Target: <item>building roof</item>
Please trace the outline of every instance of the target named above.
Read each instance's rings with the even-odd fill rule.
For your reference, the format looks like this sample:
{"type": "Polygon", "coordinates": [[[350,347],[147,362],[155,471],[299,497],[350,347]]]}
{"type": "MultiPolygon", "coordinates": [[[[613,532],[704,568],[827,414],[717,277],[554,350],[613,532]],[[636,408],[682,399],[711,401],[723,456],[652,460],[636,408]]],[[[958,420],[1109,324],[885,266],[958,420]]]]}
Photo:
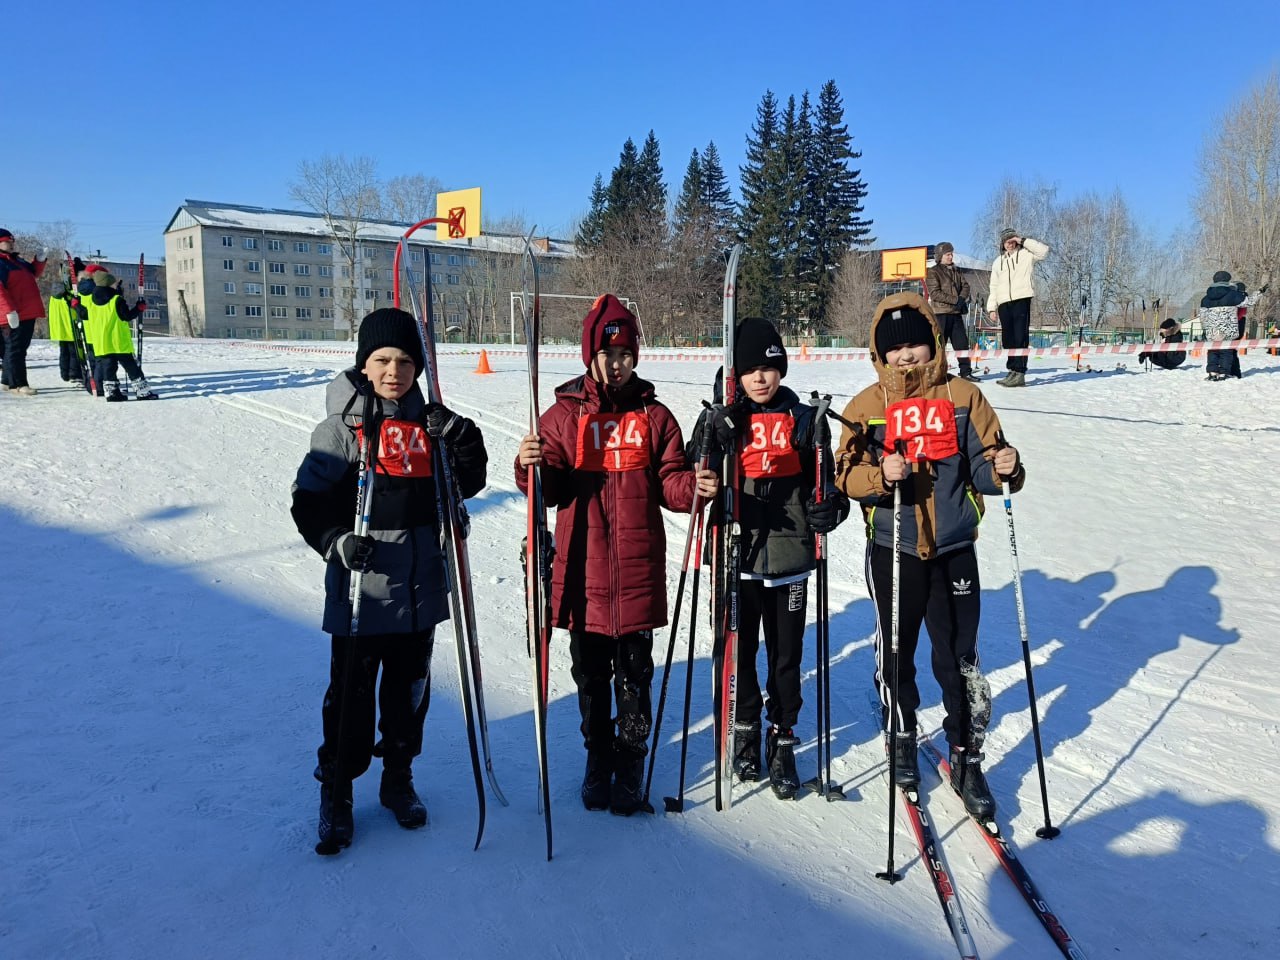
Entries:
{"type": "MultiPolygon", "coordinates": [[[[272,232],[295,235],[310,235],[322,240],[333,236],[322,216],[312,212],[187,199],[174,214],[164,232],[197,226],[272,232]]],[[[410,242],[417,245],[457,249],[483,250],[520,255],[524,249],[524,238],[518,235],[502,234],[483,234],[475,238],[455,240],[438,240],[434,230],[424,230],[414,235],[410,242]]],[[[366,219],[362,223],[358,233],[361,240],[396,242],[413,223],[380,219],[366,219]]],[[[573,242],[547,237],[545,249],[539,244],[538,255],[570,257],[576,255],[573,242]]]]}

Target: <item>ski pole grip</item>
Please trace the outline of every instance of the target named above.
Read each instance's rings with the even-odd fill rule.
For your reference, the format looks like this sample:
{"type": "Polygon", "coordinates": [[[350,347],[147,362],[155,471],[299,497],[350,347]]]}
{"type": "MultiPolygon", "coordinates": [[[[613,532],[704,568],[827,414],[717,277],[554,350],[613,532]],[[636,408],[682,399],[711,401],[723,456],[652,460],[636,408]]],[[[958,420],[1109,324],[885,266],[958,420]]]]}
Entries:
{"type": "Polygon", "coordinates": [[[1009,446],[1002,430],[996,432],[996,450],[1003,449],[1009,446]]]}

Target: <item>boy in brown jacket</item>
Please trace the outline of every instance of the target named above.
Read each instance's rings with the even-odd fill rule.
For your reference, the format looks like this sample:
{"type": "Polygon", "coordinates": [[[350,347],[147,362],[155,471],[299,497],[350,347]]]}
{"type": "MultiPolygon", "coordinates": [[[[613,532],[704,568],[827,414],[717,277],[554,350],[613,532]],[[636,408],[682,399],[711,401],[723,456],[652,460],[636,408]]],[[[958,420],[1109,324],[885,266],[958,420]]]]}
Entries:
{"type": "Polygon", "coordinates": [[[886,298],[878,305],[871,327],[872,356],[880,380],[854,397],[843,412],[846,421],[837,458],[836,485],[862,506],[868,536],[867,561],[869,588],[877,608],[876,679],[887,730],[891,705],[897,711],[895,758],[897,784],[908,789],[918,786],[916,711],[921,701],[915,682],[914,654],[922,621],[931,636],[933,672],[942,690],[946,715],[943,726],[950,751],[953,784],[971,815],[983,821],[994,816],[995,805],[981,768],[981,750],[990,713],[990,689],[980,671],[976,647],[980,613],[980,582],[974,543],[982,511],[982,494],[999,494],[1005,481],[1013,492],[1021,489],[1026,475],[1016,448],[998,445],[999,419],[977,387],[947,373],[938,326],[929,306],[917,293],[901,293],[886,298]],[[892,614],[894,485],[902,485],[897,679],[887,643],[892,614]]]}

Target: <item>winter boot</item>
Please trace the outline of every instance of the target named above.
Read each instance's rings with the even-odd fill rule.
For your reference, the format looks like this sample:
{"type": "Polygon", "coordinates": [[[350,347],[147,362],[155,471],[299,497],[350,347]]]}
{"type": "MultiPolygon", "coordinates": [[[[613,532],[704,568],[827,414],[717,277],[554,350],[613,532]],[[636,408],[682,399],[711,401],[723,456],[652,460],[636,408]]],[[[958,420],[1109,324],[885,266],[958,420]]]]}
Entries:
{"type": "Polygon", "coordinates": [[[920,775],[918,763],[917,734],[915,730],[897,732],[894,747],[895,784],[905,790],[916,790],[920,782],[920,775]]]}
{"type": "Polygon", "coordinates": [[[125,402],[127,398],[123,394],[120,390],[119,385],[113,382],[105,385],[105,394],[107,402],[125,402]]]}
{"type": "Polygon", "coordinates": [[[800,740],[794,736],[791,728],[781,728],[775,725],[770,727],[766,740],[766,755],[770,773],[771,787],[775,795],[780,799],[787,800],[794,799],[799,789],[800,784],[795,761],[794,748],[800,744],[800,740]]]}
{"type": "Polygon", "coordinates": [[[584,807],[589,811],[598,811],[610,808],[611,788],[610,783],[613,770],[613,759],[611,755],[588,751],[586,770],[581,788],[581,797],[584,807]]]}
{"type": "Polygon", "coordinates": [[[426,824],[428,819],[427,810],[414,788],[410,769],[396,770],[384,769],[380,785],[379,798],[382,805],[392,811],[398,824],[405,829],[416,829],[426,824]]]}
{"type": "Polygon", "coordinates": [[[759,780],[761,769],[761,723],[735,723],[735,752],[733,769],[741,782],[755,782],[759,780]]]}
{"type": "Polygon", "coordinates": [[[1007,387],[1026,387],[1025,373],[1018,371],[1011,371],[1006,378],[998,382],[999,385],[1007,387]]]}
{"type": "Polygon", "coordinates": [[[983,756],[980,752],[959,750],[953,747],[950,751],[951,785],[961,797],[970,816],[977,820],[984,822],[994,818],[996,811],[995,801],[981,767],[983,756]]]}
{"type": "Polygon", "coordinates": [[[134,391],[136,400],[152,400],[159,399],[158,395],[153,392],[144,377],[134,382],[134,391]]]}
{"type": "Polygon", "coordinates": [[[643,788],[645,769],[645,759],[643,754],[638,754],[628,751],[618,751],[615,755],[615,766],[613,782],[611,787],[609,806],[611,813],[620,816],[629,816],[644,809],[643,788]]]}
{"type": "Polygon", "coordinates": [[[336,783],[322,782],[320,793],[321,798],[318,827],[318,834],[320,843],[334,848],[343,848],[351,844],[354,831],[353,812],[352,785],[350,781],[340,781],[336,783]]]}
{"type": "Polygon", "coordinates": [[[972,370],[962,370],[959,375],[962,380],[975,383],[981,382],[980,378],[973,373],[972,370]]]}

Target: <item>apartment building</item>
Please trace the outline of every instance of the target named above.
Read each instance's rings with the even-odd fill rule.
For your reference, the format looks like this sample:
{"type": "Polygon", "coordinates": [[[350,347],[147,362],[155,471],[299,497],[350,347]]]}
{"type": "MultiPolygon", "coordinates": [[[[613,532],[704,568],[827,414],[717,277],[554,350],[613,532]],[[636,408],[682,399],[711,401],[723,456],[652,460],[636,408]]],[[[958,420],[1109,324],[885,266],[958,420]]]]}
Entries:
{"type": "MultiPolygon", "coordinates": [[[[336,238],[323,217],[310,212],[186,200],[165,228],[167,292],[174,333],[217,338],[312,340],[348,339],[362,315],[393,303],[395,250],[400,237],[411,224],[385,220],[362,221],[354,241],[336,238]]],[[[468,239],[437,240],[434,229],[422,229],[410,241],[407,268],[415,285],[423,287],[429,273],[436,321],[469,341],[488,339],[507,329],[511,291],[519,290],[524,243],[520,236],[490,234],[468,239]]],[[[539,237],[536,243],[544,286],[564,260],[575,255],[571,242],[539,237]]]]}

